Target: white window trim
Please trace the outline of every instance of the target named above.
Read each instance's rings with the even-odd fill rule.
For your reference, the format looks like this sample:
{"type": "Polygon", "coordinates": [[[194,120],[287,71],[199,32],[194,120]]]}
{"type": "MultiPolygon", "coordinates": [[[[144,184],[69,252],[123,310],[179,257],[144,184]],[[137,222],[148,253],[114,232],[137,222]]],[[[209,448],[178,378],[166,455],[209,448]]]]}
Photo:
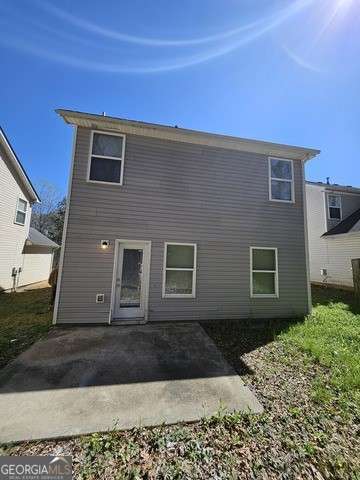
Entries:
{"type": "Polygon", "coordinates": [[[268,157],[268,172],[269,194],[269,200],[274,202],[287,203],[293,204],[295,203],[295,199],[294,176],[294,167],[293,160],[291,159],[282,158],[276,157],[270,156],[272,157],[268,157]],[[289,162],[291,165],[291,172],[292,176],[291,180],[289,179],[284,179],[273,177],[272,178],[271,169],[271,160],[277,160],[289,162]],[[271,182],[272,180],[281,181],[291,183],[291,200],[286,200],[276,199],[272,198],[272,187],[271,182]]]}
{"type": "Polygon", "coordinates": [[[112,186],[122,186],[123,184],[124,169],[125,159],[125,151],[126,135],[115,132],[104,131],[96,130],[91,130],[91,136],[90,147],[88,157],[87,178],[87,182],[89,183],[104,184],[112,186]],[[120,181],[119,183],[115,182],[108,182],[104,181],[92,180],[90,178],[91,160],[92,156],[100,158],[116,160],[121,161],[120,181]],[[105,135],[113,136],[122,137],[123,141],[122,146],[122,154],[121,158],[119,157],[106,156],[100,155],[96,155],[92,153],[94,135],[95,133],[105,135]]]}
{"type": "Polygon", "coordinates": [[[327,215],[329,220],[341,221],[343,217],[342,212],[342,197],[341,195],[328,192],[327,195],[326,199],[327,203],[327,215]],[[340,218],[332,218],[330,215],[330,208],[329,197],[331,196],[339,198],[340,202],[339,201],[340,205],[339,207],[330,207],[333,208],[339,208],[340,210],[340,218]]]}
{"type": "Polygon", "coordinates": [[[170,242],[165,242],[164,247],[163,271],[162,292],[162,298],[196,298],[196,281],[197,259],[197,244],[192,243],[170,242]],[[165,294],[166,282],[166,270],[183,271],[193,271],[192,284],[192,294],[165,294]],[[167,254],[167,249],[168,245],[189,246],[194,247],[194,264],[193,268],[166,268],[167,254]]]}
{"type": "Polygon", "coordinates": [[[279,298],[279,283],[278,260],[278,248],[274,247],[251,246],[250,249],[250,298],[279,298]],[[275,273],[275,294],[255,294],[253,291],[253,272],[264,273],[275,273]],[[276,270],[253,270],[253,250],[270,250],[275,251],[275,264],[276,270]]]}
{"type": "Polygon", "coordinates": [[[16,207],[14,221],[14,223],[18,225],[23,226],[26,224],[26,221],[28,209],[29,203],[24,198],[20,197],[17,198],[16,207]],[[24,223],[18,222],[17,219],[17,214],[18,212],[25,213],[25,218],[24,223]],[[26,203],[26,207],[25,211],[19,209],[19,200],[21,200],[26,203]]]}

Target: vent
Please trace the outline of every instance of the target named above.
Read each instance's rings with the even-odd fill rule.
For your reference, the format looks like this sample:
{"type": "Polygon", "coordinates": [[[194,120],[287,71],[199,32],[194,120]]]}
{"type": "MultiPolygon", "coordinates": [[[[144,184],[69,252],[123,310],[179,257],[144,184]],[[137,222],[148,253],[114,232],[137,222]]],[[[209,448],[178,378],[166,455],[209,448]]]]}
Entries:
{"type": "Polygon", "coordinates": [[[97,293],[96,296],[96,303],[104,303],[105,295],[102,293],[97,293]]]}

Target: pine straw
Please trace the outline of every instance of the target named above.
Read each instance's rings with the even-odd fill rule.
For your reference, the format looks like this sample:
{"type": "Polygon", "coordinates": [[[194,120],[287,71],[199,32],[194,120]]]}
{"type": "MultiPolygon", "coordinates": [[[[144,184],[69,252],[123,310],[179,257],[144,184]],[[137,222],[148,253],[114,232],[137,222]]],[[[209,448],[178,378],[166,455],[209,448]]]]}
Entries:
{"type": "Polygon", "coordinates": [[[190,425],[163,426],[151,429],[143,428],[125,432],[110,432],[106,434],[97,434],[69,440],[30,442],[10,447],[4,453],[15,455],[73,455],[74,478],[101,479],[129,478],[164,479],[351,479],[360,479],[360,462],[359,419],[357,410],[348,404],[344,405],[334,393],[325,399],[318,392],[318,385],[330,389],[329,371],[317,363],[313,363],[307,355],[289,346],[280,339],[242,355],[242,360],[249,372],[242,377],[255,393],[266,409],[263,415],[231,414],[221,411],[212,418],[190,425]]]}

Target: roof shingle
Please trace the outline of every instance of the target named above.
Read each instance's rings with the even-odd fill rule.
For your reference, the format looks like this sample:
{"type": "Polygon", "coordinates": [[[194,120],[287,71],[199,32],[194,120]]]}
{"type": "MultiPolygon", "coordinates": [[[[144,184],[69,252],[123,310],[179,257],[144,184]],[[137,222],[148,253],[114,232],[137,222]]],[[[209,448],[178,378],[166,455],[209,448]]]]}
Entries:
{"type": "Polygon", "coordinates": [[[30,226],[29,233],[27,240],[27,243],[31,245],[41,246],[45,246],[55,248],[59,248],[59,245],[54,242],[40,232],[34,228],[30,226]]]}
{"type": "MultiPolygon", "coordinates": [[[[354,212],[350,215],[344,219],[334,227],[329,230],[321,236],[323,237],[341,234],[349,233],[353,228],[360,220],[360,208],[354,212]]],[[[355,227],[354,231],[358,231],[357,227],[356,229],[355,227]]]]}

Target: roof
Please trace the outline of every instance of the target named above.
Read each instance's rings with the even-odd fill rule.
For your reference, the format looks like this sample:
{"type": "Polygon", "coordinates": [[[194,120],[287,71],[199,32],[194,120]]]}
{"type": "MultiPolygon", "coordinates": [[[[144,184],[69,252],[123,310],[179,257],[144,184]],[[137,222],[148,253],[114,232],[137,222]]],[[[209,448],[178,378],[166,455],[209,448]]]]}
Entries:
{"type": "Polygon", "coordinates": [[[40,199],[25,170],[6,136],[6,134],[0,126],[0,143],[4,148],[7,153],[11,163],[13,166],[30,198],[32,203],[40,202],[40,199]]]}
{"type": "Polygon", "coordinates": [[[54,242],[47,237],[43,234],[34,228],[30,226],[29,233],[26,243],[28,245],[41,246],[45,246],[55,248],[59,248],[59,245],[54,242]]]}
{"type": "Polygon", "coordinates": [[[352,232],[356,232],[360,231],[360,208],[354,212],[350,215],[344,219],[335,226],[322,235],[322,237],[332,236],[335,235],[344,234],[352,232]]]}
{"type": "Polygon", "coordinates": [[[195,144],[204,145],[263,154],[270,156],[283,157],[296,160],[307,161],[320,153],[320,151],[315,149],[280,144],[256,140],[223,135],[169,126],[131,120],[108,116],[75,111],[62,109],[57,109],[56,112],[64,119],[66,123],[82,127],[96,129],[103,129],[117,131],[126,134],[133,134],[195,144]]]}
{"type": "Polygon", "coordinates": [[[330,184],[322,182],[318,182],[306,181],[306,184],[314,186],[323,187],[327,188],[329,190],[340,192],[342,192],[360,194],[360,188],[351,186],[350,185],[330,184]]]}

